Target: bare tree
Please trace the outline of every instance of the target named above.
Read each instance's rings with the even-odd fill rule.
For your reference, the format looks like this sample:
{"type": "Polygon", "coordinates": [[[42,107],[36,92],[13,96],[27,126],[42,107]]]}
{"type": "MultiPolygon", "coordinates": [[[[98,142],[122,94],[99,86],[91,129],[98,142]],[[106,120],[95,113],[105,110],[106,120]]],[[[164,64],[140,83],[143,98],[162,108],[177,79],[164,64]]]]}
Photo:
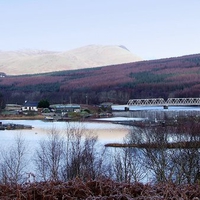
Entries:
{"type": "Polygon", "coordinates": [[[65,163],[63,167],[62,175],[64,180],[67,180],[72,179],[76,177],[80,177],[83,179],[91,178],[93,179],[98,176],[102,171],[101,172],[103,160],[102,158],[104,154],[100,153],[101,149],[97,149],[97,145],[98,137],[93,133],[86,130],[83,124],[84,123],[67,123],[66,126],[67,126],[65,132],[65,163]]]}
{"type": "MultiPolygon", "coordinates": [[[[115,151],[113,154],[113,171],[114,177],[117,181],[130,182],[139,182],[143,180],[146,176],[146,171],[144,167],[143,168],[142,155],[139,148],[134,148],[130,147],[127,147],[123,148],[115,149],[115,151]]],[[[123,144],[124,143],[129,144],[130,142],[129,134],[124,140],[123,144]]]]}
{"type": "Polygon", "coordinates": [[[172,162],[171,161],[171,157],[173,154],[173,150],[171,150],[167,149],[166,144],[168,144],[169,140],[168,129],[165,128],[167,127],[157,127],[151,129],[147,136],[147,143],[149,143],[145,149],[143,149],[143,152],[145,156],[145,163],[147,168],[150,169],[155,176],[155,181],[158,182],[165,182],[170,181],[174,172],[174,166],[172,162]],[[152,148],[150,144],[157,144],[157,148],[152,148]]]}
{"type": "Polygon", "coordinates": [[[153,181],[158,182],[174,182],[179,184],[184,183],[189,183],[189,184],[197,182],[200,180],[200,147],[199,149],[200,141],[200,126],[199,119],[194,117],[190,118],[179,119],[175,124],[175,122],[169,126],[160,126],[140,128],[137,131],[135,128],[129,136],[130,144],[139,144],[143,158],[143,165],[146,169],[150,171],[153,181]],[[170,145],[172,143],[176,144],[174,146],[170,145]]]}
{"type": "Polygon", "coordinates": [[[176,141],[186,145],[190,143],[190,147],[185,146],[181,147],[181,145],[176,151],[176,153],[173,159],[173,161],[176,165],[176,174],[177,172],[176,181],[178,183],[187,183],[189,184],[197,182],[200,180],[200,150],[199,146],[200,142],[200,126],[199,119],[195,117],[191,117],[184,120],[179,120],[178,124],[176,128],[176,141]]]}
{"type": "Polygon", "coordinates": [[[157,127],[151,127],[137,128],[139,129],[134,128],[134,129],[129,135],[129,143],[132,144],[137,144],[139,148],[136,148],[139,152],[137,157],[140,164],[143,167],[143,170],[147,172],[145,175],[149,177],[150,178],[151,176],[151,181],[161,182],[170,181],[174,173],[174,166],[171,160],[171,156],[175,153],[173,152],[175,151],[167,149],[166,144],[168,144],[169,140],[169,136],[170,128],[169,130],[165,127],[159,126],[157,127]]]}
{"type": "Polygon", "coordinates": [[[87,131],[82,123],[71,123],[66,123],[66,129],[64,130],[64,134],[59,133],[55,128],[52,128],[48,136],[49,136],[47,140],[40,142],[40,145],[36,152],[36,156],[35,162],[36,166],[37,174],[39,174],[39,179],[46,180],[53,180],[55,181],[60,180],[67,181],[74,178],[79,177],[83,179],[94,179],[102,173],[103,165],[103,152],[102,154],[99,147],[97,150],[97,143],[98,137],[94,134],[87,131]]]}
{"type": "Polygon", "coordinates": [[[14,144],[8,148],[2,150],[1,153],[0,175],[0,177],[1,183],[8,184],[12,184],[23,183],[26,179],[27,174],[26,172],[28,164],[28,154],[27,145],[21,135],[17,135],[17,136],[14,141],[14,144]]]}
{"type": "Polygon", "coordinates": [[[64,141],[62,137],[58,131],[55,127],[52,127],[52,128],[48,134],[48,138],[45,140],[40,142],[40,146],[39,147],[36,151],[35,162],[37,172],[39,175],[39,179],[46,180],[44,181],[51,180],[56,181],[61,179],[60,175],[62,166],[64,152],[63,154],[63,145],[64,141]]]}

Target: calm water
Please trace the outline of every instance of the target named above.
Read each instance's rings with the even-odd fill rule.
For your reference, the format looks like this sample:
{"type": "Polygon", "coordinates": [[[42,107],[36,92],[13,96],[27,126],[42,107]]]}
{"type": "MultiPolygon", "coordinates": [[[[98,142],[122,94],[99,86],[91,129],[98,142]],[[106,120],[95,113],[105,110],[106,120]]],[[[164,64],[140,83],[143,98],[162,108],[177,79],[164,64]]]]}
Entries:
{"type": "MultiPolygon", "coordinates": [[[[31,125],[33,128],[30,130],[8,130],[0,131],[0,146],[8,146],[13,142],[17,135],[21,135],[24,140],[33,148],[43,139],[47,138],[48,132],[53,128],[54,128],[60,132],[61,134],[66,130],[67,124],[66,122],[47,122],[40,120],[0,120],[3,124],[10,123],[16,124],[31,125]]],[[[82,127],[87,130],[85,131],[91,132],[98,135],[99,142],[103,143],[114,142],[118,142],[122,141],[126,134],[129,132],[128,127],[117,124],[107,123],[109,122],[104,122],[98,121],[100,122],[81,122],[83,123],[75,122],[67,122],[70,123],[73,127],[76,126],[82,127]]]]}
{"type": "MultiPolygon", "coordinates": [[[[62,133],[66,128],[66,122],[47,122],[40,120],[0,120],[3,123],[12,123],[19,124],[30,125],[34,128],[31,130],[10,130],[0,131],[0,146],[7,146],[13,141],[17,134],[21,134],[23,138],[28,142],[26,143],[31,143],[32,148],[41,140],[47,137],[48,132],[54,127],[62,133]]],[[[83,122],[82,124],[85,129],[98,135],[99,141],[104,144],[111,142],[122,142],[123,139],[129,131],[129,127],[102,121],[98,120],[97,122],[83,122]]],[[[186,111],[186,113],[191,111],[195,111],[199,116],[200,112],[200,107],[186,106],[175,106],[177,107],[172,106],[165,110],[160,106],[155,107],[143,106],[134,106],[130,107],[130,111],[137,111],[135,110],[144,111],[146,110],[152,113],[156,110],[164,111],[168,112],[173,111],[186,111]]],[[[113,121],[136,120],[140,120],[147,116],[139,116],[139,115],[131,117],[129,112],[125,112],[125,117],[117,117],[113,118],[113,121]],[[133,118],[137,116],[139,118],[133,118]]],[[[119,109],[124,109],[124,105],[119,106],[115,106],[119,109]]],[[[67,122],[74,124],[81,124],[78,122],[67,122]]],[[[174,115],[174,112],[171,113],[174,115]]],[[[110,120],[112,119],[107,119],[110,120]]]]}

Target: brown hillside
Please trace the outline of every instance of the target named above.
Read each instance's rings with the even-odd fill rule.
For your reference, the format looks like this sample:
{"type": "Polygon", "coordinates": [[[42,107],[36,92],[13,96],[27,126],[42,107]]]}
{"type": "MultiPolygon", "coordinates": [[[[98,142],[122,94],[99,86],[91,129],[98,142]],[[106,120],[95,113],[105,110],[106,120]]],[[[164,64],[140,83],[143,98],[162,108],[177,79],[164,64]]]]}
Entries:
{"type": "Polygon", "coordinates": [[[95,68],[91,68],[76,70],[69,70],[51,73],[25,76],[9,76],[0,78],[0,91],[9,102],[23,102],[27,99],[35,100],[44,98],[49,99],[53,102],[59,102],[63,101],[68,102],[70,98],[73,103],[85,103],[87,94],[90,105],[102,102],[111,101],[115,103],[127,103],[128,100],[132,98],[151,98],[188,97],[199,97],[200,91],[200,54],[193,55],[174,58],[147,61],[143,61],[116,65],[95,68]]]}

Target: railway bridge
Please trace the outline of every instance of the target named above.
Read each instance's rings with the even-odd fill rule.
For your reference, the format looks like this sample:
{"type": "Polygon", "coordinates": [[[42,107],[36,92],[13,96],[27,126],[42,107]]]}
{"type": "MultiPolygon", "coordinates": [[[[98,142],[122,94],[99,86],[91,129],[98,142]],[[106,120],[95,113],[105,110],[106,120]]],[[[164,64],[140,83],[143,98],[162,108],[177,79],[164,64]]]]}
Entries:
{"type": "Polygon", "coordinates": [[[168,98],[166,101],[162,98],[154,98],[150,99],[130,99],[127,104],[129,106],[164,106],[162,107],[167,108],[169,106],[199,106],[200,104],[200,98],[168,98]]]}

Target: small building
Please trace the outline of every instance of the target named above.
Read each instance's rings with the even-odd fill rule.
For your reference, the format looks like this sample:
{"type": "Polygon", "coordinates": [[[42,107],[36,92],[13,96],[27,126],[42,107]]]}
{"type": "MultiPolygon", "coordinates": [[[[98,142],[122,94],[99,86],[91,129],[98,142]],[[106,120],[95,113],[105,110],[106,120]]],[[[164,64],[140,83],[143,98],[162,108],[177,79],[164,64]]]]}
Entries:
{"type": "Polygon", "coordinates": [[[69,112],[80,112],[81,110],[81,109],[80,105],[76,104],[53,104],[55,105],[50,105],[50,109],[55,110],[56,113],[61,113],[63,115],[67,114],[69,112]]]}
{"type": "Polygon", "coordinates": [[[22,107],[21,105],[15,104],[6,104],[5,110],[10,111],[20,111],[22,107]]]}
{"type": "Polygon", "coordinates": [[[107,108],[112,106],[114,104],[111,102],[104,102],[100,104],[100,107],[104,107],[107,108]]]}
{"type": "Polygon", "coordinates": [[[29,101],[25,101],[25,102],[22,106],[22,111],[38,111],[38,102],[29,101]]]}

